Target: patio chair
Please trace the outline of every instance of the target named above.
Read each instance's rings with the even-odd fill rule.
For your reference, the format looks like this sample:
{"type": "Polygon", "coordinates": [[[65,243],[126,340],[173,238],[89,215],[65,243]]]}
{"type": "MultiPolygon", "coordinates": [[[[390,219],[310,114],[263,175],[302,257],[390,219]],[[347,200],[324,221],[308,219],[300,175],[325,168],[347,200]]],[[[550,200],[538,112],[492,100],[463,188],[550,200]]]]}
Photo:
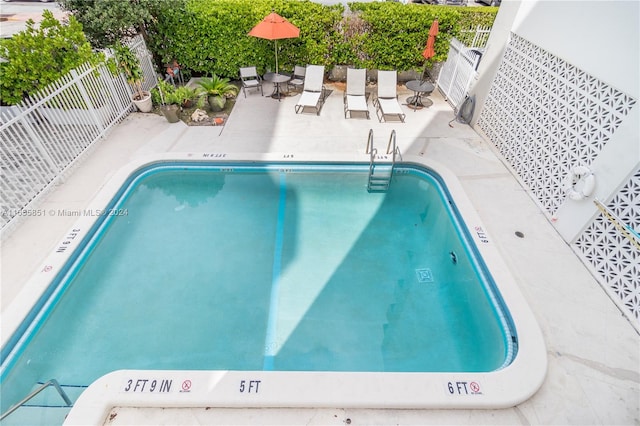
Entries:
{"type": "Polygon", "coordinates": [[[343,96],[345,118],[348,118],[346,114],[349,114],[349,119],[352,115],[352,112],[365,112],[368,120],[370,118],[369,113],[366,94],[365,90],[366,86],[366,69],[357,69],[347,68],[347,76],[346,89],[343,96]]]}
{"type": "Polygon", "coordinates": [[[391,71],[383,71],[379,70],[378,73],[377,96],[373,102],[376,107],[376,113],[380,122],[384,119],[386,123],[386,116],[397,116],[401,122],[404,122],[405,115],[402,110],[397,98],[397,73],[395,70],[391,71]]]}
{"type": "Polygon", "coordinates": [[[258,75],[255,65],[250,67],[240,67],[240,76],[242,84],[242,89],[246,99],[246,90],[255,88],[259,90],[263,97],[262,78],[258,75]]]}
{"type": "Polygon", "coordinates": [[[176,86],[180,85],[184,86],[183,74],[181,71],[181,67],[179,63],[175,60],[171,63],[166,64],[165,81],[170,81],[172,85],[176,86]]]}
{"type": "Polygon", "coordinates": [[[294,72],[291,79],[288,83],[288,86],[293,87],[294,89],[303,88],[304,82],[306,71],[306,67],[296,65],[294,68],[294,72]]]}
{"type": "Polygon", "coordinates": [[[320,65],[308,65],[306,69],[303,91],[298,102],[295,107],[296,114],[302,112],[307,108],[314,108],[317,115],[319,115],[324,101],[324,87],[323,83],[324,77],[324,66],[320,65]]]}

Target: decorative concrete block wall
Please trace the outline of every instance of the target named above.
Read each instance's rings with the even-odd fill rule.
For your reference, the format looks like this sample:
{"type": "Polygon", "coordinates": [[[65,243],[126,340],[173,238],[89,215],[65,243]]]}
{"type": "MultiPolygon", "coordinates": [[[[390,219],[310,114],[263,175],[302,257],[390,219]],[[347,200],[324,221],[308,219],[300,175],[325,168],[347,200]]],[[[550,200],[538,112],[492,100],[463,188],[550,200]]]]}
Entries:
{"type": "MultiPolygon", "coordinates": [[[[603,214],[599,214],[575,242],[574,246],[581,257],[585,262],[591,265],[594,271],[606,284],[606,288],[612,297],[618,300],[635,321],[640,321],[640,249],[603,214]]],[[[636,230],[640,229],[640,168],[608,203],[607,208],[623,223],[636,230]]],[[[627,235],[632,230],[626,230],[627,235]]]]}
{"type": "MultiPolygon", "coordinates": [[[[496,147],[549,217],[553,217],[566,201],[567,177],[576,165],[591,166],[635,105],[637,100],[516,34],[512,32],[484,104],[477,124],[496,147]]],[[[594,273],[618,305],[635,322],[636,328],[640,323],[640,253],[635,243],[624,236],[615,225],[600,213],[589,219],[575,239],[568,241],[594,273]]],[[[636,171],[602,202],[624,223],[635,230],[640,229],[640,172],[636,171]]]]}

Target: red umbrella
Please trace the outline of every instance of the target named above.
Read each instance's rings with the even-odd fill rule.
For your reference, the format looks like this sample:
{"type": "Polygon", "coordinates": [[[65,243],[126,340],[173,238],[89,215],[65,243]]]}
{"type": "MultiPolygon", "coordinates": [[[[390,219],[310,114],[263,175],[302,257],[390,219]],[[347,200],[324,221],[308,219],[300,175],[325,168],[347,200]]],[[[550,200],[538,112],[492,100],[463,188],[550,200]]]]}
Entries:
{"type": "Polygon", "coordinates": [[[294,25],[276,13],[273,12],[268,15],[249,32],[248,35],[256,37],[275,41],[276,74],[278,72],[277,40],[291,38],[298,38],[300,30],[294,25]]]}
{"type": "Polygon", "coordinates": [[[432,24],[430,29],[426,47],[422,53],[423,57],[427,60],[431,58],[435,55],[435,38],[439,31],[439,26],[437,18],[432,24]]]}
{"type": "MultiPolygon", "coordinates": [[[[428,36],[427,43],[426,47],[422,53],[422,56],[427,60],[435,56],[435,38],[439,31],[439,26],[437,18],[433,22],[429,31],[428,36]]],[[[427,66],[427,62],[425,61],[423,72],[421,76],[421,80],[423,80],[425,75],[427,66]]]]}

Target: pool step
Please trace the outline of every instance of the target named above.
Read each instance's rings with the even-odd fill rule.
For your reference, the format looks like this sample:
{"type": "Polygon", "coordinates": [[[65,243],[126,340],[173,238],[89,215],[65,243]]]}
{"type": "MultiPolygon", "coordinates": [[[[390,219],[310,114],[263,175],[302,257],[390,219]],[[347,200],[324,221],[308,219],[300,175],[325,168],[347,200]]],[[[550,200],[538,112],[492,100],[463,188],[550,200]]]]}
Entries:
{"type": "Polygon", "coordinates": [[[393,169],[391,166],[385,166],[381,167],[376,165],[373,168],[369,176],[367,188],[368,192],[385,192],[389,189],[391,181],[393,169]]]}

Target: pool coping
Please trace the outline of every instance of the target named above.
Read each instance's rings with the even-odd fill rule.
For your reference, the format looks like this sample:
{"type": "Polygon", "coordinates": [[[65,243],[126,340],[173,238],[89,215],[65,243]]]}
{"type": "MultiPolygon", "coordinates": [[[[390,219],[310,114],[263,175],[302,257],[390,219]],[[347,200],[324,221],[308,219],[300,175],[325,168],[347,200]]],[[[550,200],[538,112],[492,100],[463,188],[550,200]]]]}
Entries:
{"type": "MultiPolygon", "coordinates": [[[[502,370],[488,373],[371,373],[232,371],[145,371],[123,370],[107,374],[94,382],[80,397],[66,419],[65,424],[103,423],[111,408],[118,406],[147,407],[332,407],[375,408],[502,408],[514,406],[532,396],[543,384],[547,368],[547,354],[541,331],[513,276],[492,241],[456,175],[440,163],[420,156],[404,155],[400,162],[429,168],[439,174],[445,183],[482,258],[487,265],[505,303],[509,308],[518,335],[519,347],[514,361],[502,370]],[[165,393],[149,392],[138,386],[135,392],[124,391],[129,380],[142,381],[155,379],[180,383],[165,393]],[[246,386],[258,386],[259,392],[239,392],[243,379],[246,386]]],[[[188,152],[159,154],[138,159],[122,168],[106,182],[84,211],[102,212],[118,190],[136,171],[155,163],[180,161],[207,162],[244,162],[367,163],[370,155],[361,153],[347,154],[261,153],[188,152]]],[[[88,215],[79,218],[40,267],[3,315],[3,347],[39,297],[46,291],[53,277],[60,272],[71,255],[98,219],[98,215],[88,215]]]]}

